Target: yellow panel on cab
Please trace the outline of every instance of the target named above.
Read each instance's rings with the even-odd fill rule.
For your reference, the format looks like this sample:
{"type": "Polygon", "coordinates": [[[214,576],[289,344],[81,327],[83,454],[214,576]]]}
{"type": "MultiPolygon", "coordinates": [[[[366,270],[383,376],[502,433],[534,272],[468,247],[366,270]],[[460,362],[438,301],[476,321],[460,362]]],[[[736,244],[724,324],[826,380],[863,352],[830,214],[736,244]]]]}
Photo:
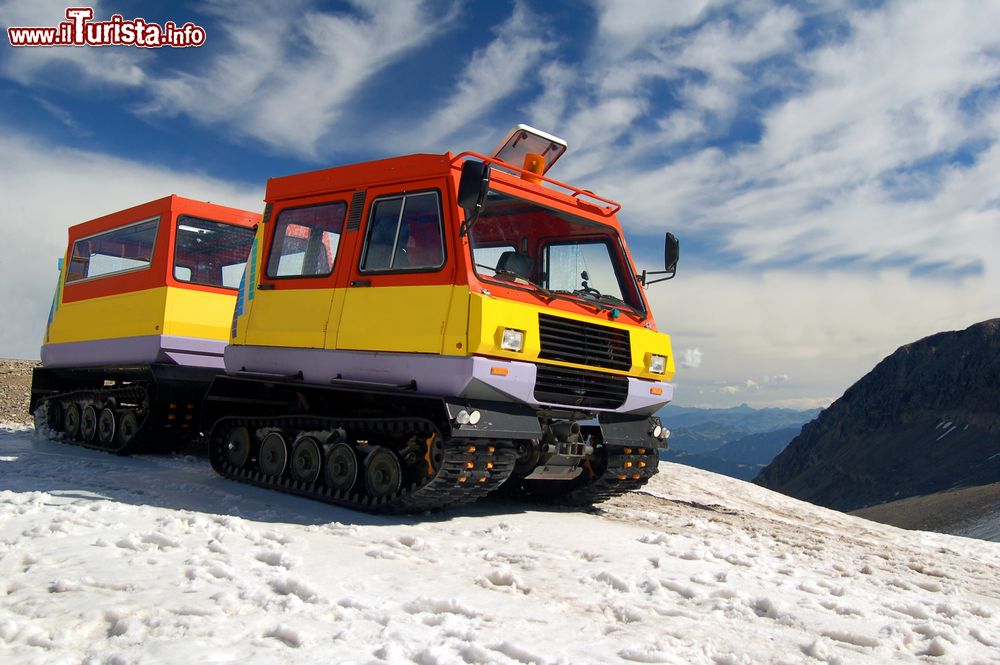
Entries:
{"type": "Polygon", "coordinates": [[[235,298],[235,294],[219,293],[199,290],[168,287],[163,328],[163,334],[210,339],[228,340],[235,298]]]}
{"type": "MultiPolygon", "coordinates": [[[[49,331],[49,343],[53,344],[125,337],[163,334],[164,317],[169,287],[156,288],[71,302],[64,302],[57,311],[49,331]]],[[[223,334],[219,339],[226,339],[227,335],[223,334]]],[[[231,317],[232,304],[228,310],[231,317]]]]}
{"type": "Polygon", "coordinates": [[[327,326],[334,289],[298,289],[264,290],[258,289],[253,301],[246,333],[246,345],[252,345],[309,348],[324,348],[327,326]]]}
{"type": "MultiPolygon", "coordinates": [[[[541,345],[538,318],[539,313],[557,315],[551,308],[531,305],[514,301],[488,297],[475,293],[470,296],[469,331],[469,353],[500,357],[530,362],[538,362],[541,345]],[[523,349],[519,352],[501,350],[500,345],[504,327],[519,330],[525,333],[523,349]]],[[[558,316],[568,319],[628,331],[630,338],[632,368],[626,371],[602,369],[604,371],[658,380],[669,381],[675,372],[670,337],[666,334],[634,326],[627,326],[606,321],[595,321],[593,317],[580,316],[566,312],[558,312],[558,316]],[[664,355],[667,359],[664,374],[653,374],[648,371],[647,363],[649,354],[664,355]]],[[[583,366],[545,359],[546,363],[565,366],[583,366]]]]}
{"type": "Polygon", "coordinates": [[[340,349],[429,353],[444,353],[465,355],[465,351],[456,348],[457,343],[464,343],[464,331],[456,332],[457,325],[449,324],[449,318],[464,316],[464,305],[453,312],[451,305],[453,297],[465,300],[468,286],[438,285],[419,286],[385,286],[374,288],[347,288],[336,345],[340,349]]]}

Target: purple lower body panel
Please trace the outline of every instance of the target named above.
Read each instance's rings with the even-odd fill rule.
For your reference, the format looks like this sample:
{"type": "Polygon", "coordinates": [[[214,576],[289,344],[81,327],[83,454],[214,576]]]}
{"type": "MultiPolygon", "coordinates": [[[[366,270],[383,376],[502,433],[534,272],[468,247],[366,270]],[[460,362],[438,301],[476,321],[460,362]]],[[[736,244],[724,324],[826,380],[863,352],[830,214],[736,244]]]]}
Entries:
{"type": "Polygon", "coordinates": [[[166,335],[150,335],[42,345],[41,351],[42,365],[46,367],[76,367],[164,363],[197,367],[224,368],[223,357],[226,346],[226,341],[166,335]]]}
{"type": "MultiPolygon", "coordinates": [[[[421,354],[231,345],[225,349],[225,365],[227,373],[250,372],[291,376],[301,374],[303,382],[319,385],[332,385],[337,380],[373,384],[401,386],[414,382],[418,393],[482,400],[509,401],[556,408],[580,408],[572,404],[538,400],[535,396],[536,365],[528,362],[509,361],[476,356],[462,357],[421,354]]],[[[584,407],[585,410],[649,415],[653,413],[671,400],[673,395],[673,384],[627,377],[627,394],[619,408],[584,407]]]]}

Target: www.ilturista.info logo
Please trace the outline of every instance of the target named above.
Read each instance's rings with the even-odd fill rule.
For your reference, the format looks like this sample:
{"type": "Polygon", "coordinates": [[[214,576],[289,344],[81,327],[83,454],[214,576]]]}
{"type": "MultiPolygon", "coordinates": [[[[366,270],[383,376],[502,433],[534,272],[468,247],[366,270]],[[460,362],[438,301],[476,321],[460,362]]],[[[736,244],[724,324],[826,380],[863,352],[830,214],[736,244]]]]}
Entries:
{"type": "Polygon", "coordinates": [[[132,46],[144,48],[175,47],[199,47],[206,41],[206,29],[190,22],[178,27],[175,22],[169,21],[162,25],[149,22],[141,18],[126,20],[119,14],[112,15],[108,21],[93,21],[94,11],[88,7],[70,7],[65,10],[66,20],[53,27],[9,27],[7,31],[10,44],[15,47],[40,46],[48,47],[63,46],[132,46]]]}

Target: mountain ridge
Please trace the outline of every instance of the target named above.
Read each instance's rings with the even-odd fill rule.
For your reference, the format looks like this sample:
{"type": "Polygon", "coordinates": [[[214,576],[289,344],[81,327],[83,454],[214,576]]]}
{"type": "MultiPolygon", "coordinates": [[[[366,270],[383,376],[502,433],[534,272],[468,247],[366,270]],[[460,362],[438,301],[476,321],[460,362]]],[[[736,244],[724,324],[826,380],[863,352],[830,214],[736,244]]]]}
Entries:
{"type": "Polygon", "coordinates": [[[676,407],[671,405],[659,413],[671,432],[668,451],[660,455],[663,459],[747,481],[751,480],[767,464],[798,434],[803,424],[815,417],[819,409],[798,410],[783,408],[768,408],[756,409],[744,403],[736,407],[724,408],[676,407]]]}
{"type": "Polygon", "coordinates": [[[755,483],[807,501],[842,510],[853,510],[897,499],[940,491],[954,487],[986,484],[1000,480],[1000,380],[1000,319],[991,319],[958,331],[941,332],[902,346],[880,362],[813,421],[754,479],[755,483]]]}

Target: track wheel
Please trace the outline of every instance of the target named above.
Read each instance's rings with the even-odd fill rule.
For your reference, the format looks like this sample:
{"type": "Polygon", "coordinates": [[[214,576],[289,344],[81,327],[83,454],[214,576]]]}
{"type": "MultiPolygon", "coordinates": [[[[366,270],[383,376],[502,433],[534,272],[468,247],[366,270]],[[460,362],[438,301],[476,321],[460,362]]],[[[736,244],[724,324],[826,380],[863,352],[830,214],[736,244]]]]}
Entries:
{"type": "Polygon", "coordinates": [[[288,451],[286,442],[284,436],[277,432],[271,432],[264,437],[260,447],[259,462],[261,471],[266,475],[274,477],[280,476],[284,471],[287,465],[288,459],[288,451]]]}
{"type": "Polygon", "coordinates": [[[64,410],[64,433],[71,439],[77,439],[80,433],[81,419],[81,410],[78,404],[74,403],[69,403],[64,410]]]}
{"type": "Polygon", "coordinates": [[[402,474],[400,462],[396,455],[385,447],[374,447],[365,459],[365,480],[368,493],[371,497],[380,498],[390,496],[400,489],[402,474]]]}
{"type": "Polygon", "coordinates": [[[323,468],[322,461],[322,455],[319,443],[313,436],[303,436],[294,443],[291,454],[290,467],[292,477],[297,481],[312,483],[317,480],[323,468]]]}
{"type": "Polygon", "coordinates": [[[117,434],[119,447],[124,447],[133,441],[139,433],[139,426],[138,417],[134,410],[125,410],[118,413],[118,421],[117,434]]]}
{"type": "Polygon", "coordinates": [[[64,426],[63,417],[63,411],[61,403],[54,401],[50,401],[46,403],[45,419],[44,423],[51,432],[58,432],[62,431],[64,426]]]}
{"type": "Polygon", "coordinates": [[[515,447],[516,456],[515,460],[514,473],[519,476],[525,476],[531,473],[539,463],[541,454],[539,441],[535,440],[516,440],[515,447]]]}
{"type": "Polygon", "coordinates": [[[116,425],[114,412],[109,408],[105,407],[100,412],[97,419],[97,438],[101,445],[105,447],[110,448],[115,441],[116,425]]]}
{"type": "Polygon", "coordinates": [[[81,410],[80,427],[80,432],[85,442],[90,442],[94,440],[97,430],[98,413],[94,405],[88,404],[81,410]]]}
{"type": "Polygon", "coordinates": [[[358,475],[358,461],[354,448],[346,443],[339,443],[330,447],[327,453],[324,468],[324,477],[327,484],[332,490],[348,492],[354,485],[358,475]]]}
{"type": "Polygon", "coordinates": [[[426,464],[426,473],[427,477],[433,477],[437,469],[440,469],[444,459],[444,456],[440,439],[436,433],[429,437],[426,442],[427,448],[424,457],[426,464]]]}
{"type": "Polygon", "coordinates": [[[237,468],[241,468],[249,460],[250,454],[250,444],[251,436],[246,427],[235,427],[229,432],[225,442],[225,455],[227,462],[237,468]]]}

